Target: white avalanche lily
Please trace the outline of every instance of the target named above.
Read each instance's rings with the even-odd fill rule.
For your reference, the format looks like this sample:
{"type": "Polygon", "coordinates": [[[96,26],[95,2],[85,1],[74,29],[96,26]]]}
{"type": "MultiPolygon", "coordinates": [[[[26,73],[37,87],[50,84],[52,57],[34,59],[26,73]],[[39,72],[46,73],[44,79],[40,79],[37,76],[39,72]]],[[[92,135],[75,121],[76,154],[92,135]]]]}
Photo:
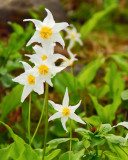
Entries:
{"type": "Polygon", "coordinates": [[[39,95],[42,94],[43,94],[44,90],[44,88],[43,83],[39,81],[38,76],[37,78],[35,70],[28,64],[29,63],[23,62],[21,61],[24,67],[25,71],[24,73],[13,79],[12,80],[21,84],[24,85],[23,94],[22,92],[21,102],[23,102],[30,93],[33,90],[39,94],[39,95]]]}
{"type": "Polygon", "coordinates": [[[128,122],[121,122],[116,125],[112,127],[116,127],[120,125],[128,129],[128,122]]]}
{"type": "Polygon", "coordinates": [[[54,86],[53,85],[51,81],[51,77],[52,79],[56,74],[57,73],[63,70],[65,67],[54,66],[56,65],[53,63],[50,62],[52,61],[42,61],[42,59],[38,57],[35,57],[34,64],[35,62],[35,64],[34,68],[40,84],[42,82],[47,82],[50,86],[54,86]]]}
{"type": "Polygon", "coordinates": [[[70,59],[66,58],[66,59],[63,58],[64,63],[63,61],[61,65],[62,66],[67,67],[68,66],[72,66],[75,60],[76,61],[79,59],[75,58],[76,56],[76,54],[73,54],[70,50],[68,46],[68,49],[67,49],[70,56],[70,59]]]}
{"type": "Polygon", "coordinates": [[[83,43],[80,38],[81,36],[81,34],[77,32],[76,28],[72,25],[69,26],[72,26],[72,29],[70,29],[66,28],[65,30],[68,34],[65,38],[70,40],[69,48],[71,49],[73,46],[75,42],[77,42],[81,45],[83,45],[83,43]]]}
{"type": "Polygon", "coordinates": [[[47,13],[47,17],[43,20],[43,22],[40,21],[35,19],[26,19],[23,21],[31,21],[35,24],[36,30],[33,36],[29,41],[27,44],[27,46],[35,42],[41,43],[43,45],[49,45],[51,43],[57,42],[61,44],[64,47],[65,44],[59,32],[64,29],[68,26],[68,23],[64,22],[59,23],[55,23],[55,21],[54,21],[52,13],[47,9],[45,9],[47,13]]]}
{"type": "Polygon", "coordinates": [[[74,120],[80,123],[85,124],[85,122],[80,119],[80,117],[75,114],[75,110],[80,106],[81,102],[81,100],[77,105],[73,106],[69,106],[69,99],[68,90],[66,87],[66,90],[63,101],[62,105],[58,104],[56,104],[52,101],[49,101],[49,102],[57,112],[53,115],[50,117],[48,121],[49,121],[53,120],[57,118],[61,118],[62,125],[65,131],[68,132],[66,128],[66,123],[68,119],[69,118],[74,120]]]}
{"type": "Polygon", "coordinates": [[[29,55],[25,55],[31,58],[28,60],[36,64],[37,66],[40,60],[41,61],[43,62],[46,61],[49,63],[53,63],[57,61],[59,59],[67,60],[66,59],[66,57],[60,54],[53,54],[54,52],[54,45],[53,43],[48,45],[50,46],[48,47],[43,47],[43,48],[37,45],[36,44],[33,48],[36,53],[37,54],[29,55]]]}

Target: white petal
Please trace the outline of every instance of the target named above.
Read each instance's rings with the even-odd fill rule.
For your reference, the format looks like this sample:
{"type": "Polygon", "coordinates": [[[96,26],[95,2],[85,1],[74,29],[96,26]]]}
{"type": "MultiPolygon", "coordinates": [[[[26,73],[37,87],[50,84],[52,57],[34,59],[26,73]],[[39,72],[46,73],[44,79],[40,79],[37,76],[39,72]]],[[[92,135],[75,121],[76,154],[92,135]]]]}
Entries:
{"type": "Polygon", "coordinates": [[[57,33],[64,29],[68,26],[68,23],[64,22],[60,22],[62,23],[56,23],[52,29],[54,33],[57,33]]]}
{"type": "Polygon", "coordinates": [[[41,43],[42,41],[41,35],[40,35],[39,31],[35,31],[34,35],[32,37],[28,42],[26,45],[27,46],[28,46],[33,43],[36,42],[41,43]]]}
{"type": "Polygon", "coordinates": [[[67,87],[65,93],[62,104],[64,107],[68,107],[69,103],[69,97],[68,93],[68,89],[67,87]]]}
{"type": "Polygon", "coordinates": [[[49,121],[62,117],[62,113],[60,112],[58,112],[56,113],[49,118],[48,121],[49,121]]]}
{"type": "Polygon", "coordinates": [[[32,90],[32,86],[28,85],[26,85],[25,87],[24,85],[23,94],[22,92],[21,102],[23,102],[30,93],[32,90]]]}
{"type": "Polygon", "coordinates": [[[121,122],[116,125],[112,127],[116,127],[120,125],[127,128],[128,130],[128,122],[121,122]]]}
{"type": "Polygon", "coordinates": [[[34,51],[38,54],[36,55],[41,55],[39,56],[43,55],[44,51],[43,47],[39,46],[40,45],[36,45],[33,47],[34,51]]]}
{"type": "Polygon", "coordinates": [[[83,43],[80,38],[76,38],[76,40],[82,47],[83,43]]]}
{"type": "Polygon", "coordinates": [[[46,81],[52,88],[53,86],[53,84],[50,78],[47,78],[46,81]]]}
{"type": "Polygon", "coordinates": [[[43,24],[47,26],[52,27],[55,23],[55,21],[54,21],[52,13],[47,9],[45,7],[45,9],[47,13],[47,17],[44,19],[43,24]]]}
{"type": "Polygon", "coordinates": [[[32,21],[35,25],[37,30],[39,30],[43,27],[43,23],[39,20],[33,19],[25,19],[22,21],[32,21]]]}
{"type": "Polygon", "coordinates": [[[53,34],[53,36],[51,38],[51,42],[56,42],[60,43],[63,47],[63,49],[65,45],[64,41],[59,33],[55,33],[57,34],[53,34]]]}
{"type": "Polygon", "coordinates": [[[39,94],[40,95],[44,93],[44,84],[42,80],[43,79],[41,79],[38,77],[37,77],[35,82],[35,86],[34,86],[33,90],[39,94]]]}
{"type": "Polygon", "coordinates": [[[71,113],[69,116],[70,118],[80,123],[85,124],[87,124],[85,122],[81,120],[79,116],[78,117],[75,113],[71,113]]]}
{"type": "Polygon", "coordinates": [[[68,59],[64,56],[60,54],[53,54],[52,58],[51,56],[51,61],[54,62],[55,62],[59,59],[67,60],[68,59]]]}
{"type": "Polygon", "coordinates": [[[125,138],[125,139],[127,143],[128,137],[128,133],[125,138]]]}
{"type": "Polygon", "coordinates": [[[65,131],[68,132],[66,128],[66,123],[68,119],[69,118],[65,116],[61,118],[62,125],[65,131]]]}
{"type": "Polygon", "coordinates": [[[32,69],[32,68],[28,63],[21,61],[19,61],[23,64],[25,71],[32,69]]]}
{"type": "Polygon", "coordinates": [[[24,55],[30,58],[29,61],[35,64],[36,65],[37,65],[42,62],[42,61],[41,57],[37,56],[37,54],[29,55],[26,54],[24,55]]]}
{"type": "Polygon", "coordinates": [[[52,101],[50,99],[49,102],[53,107],[55,110],[61,112],[63,108],[62,105],[56,104],[52,101]]]}
{"type": "Polygon", "coordinates": [[[11,79],[15,82],[17,82],[23,85],[26,85],[27,83],[26,79],[27,81],[27,75],[24,73],[20,75],[13,79],[11,79]]]}
{"type": "Polygon", "coordinates": [[[66,66],[62,67],[53,66],[51,69],[51,72],[55,77],[56,73],[57,73],[62,71],[65,67],[66,66]]]}
{"type": "Polygon", "coordinates": [[[75,112],[76,109],[80,106],[81,102],[81,99],[80,101],[77,105],[73,106],[69,106],[70,112],[75,112]]]}

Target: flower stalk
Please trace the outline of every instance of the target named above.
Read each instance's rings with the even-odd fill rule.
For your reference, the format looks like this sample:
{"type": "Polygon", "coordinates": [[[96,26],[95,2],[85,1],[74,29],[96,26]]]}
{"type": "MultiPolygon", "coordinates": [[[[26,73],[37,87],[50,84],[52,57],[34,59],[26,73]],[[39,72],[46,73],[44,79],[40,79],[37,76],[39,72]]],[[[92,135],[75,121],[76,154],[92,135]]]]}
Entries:
{"type": "Polygon", "coordinates": [[[44,143],[43,156],[43,160],[44,160],[46,148],[47,135],[48,131],[48,85],[46,82],[45,87],[45,132],[44,143]]]}
{"type": "Polygon", "coordinates": [[[69,160],[71,160],[71,156],[72,144],[72,123],[71,125],[72,121],[70,118],[70,147],[69,160]]]}
{"type": "Polygon", "coordinates": [[[29,105],[28,118],[28,132],[29,144],[30,144],[31,135],[30,130],[30,120],[31,116],[30,118],[31,108],[31,93],[29,96],[29,105]]]}

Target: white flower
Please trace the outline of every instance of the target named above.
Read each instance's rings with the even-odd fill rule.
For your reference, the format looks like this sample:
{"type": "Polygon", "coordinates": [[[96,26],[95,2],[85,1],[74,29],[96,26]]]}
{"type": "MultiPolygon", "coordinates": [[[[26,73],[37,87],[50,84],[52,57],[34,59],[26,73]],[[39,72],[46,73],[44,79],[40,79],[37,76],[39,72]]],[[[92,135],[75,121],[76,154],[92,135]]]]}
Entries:
{"type": "Polygon", "coordinates": [[[27,44],[27,46],[34,42],[37,42],[42,44],[43,45],[49,45],[50,43],[59,42],[64,48],[64,44],[65,45],[63,40],[59,32],[64,29],[68,26],[68,23],[64,22],[59,23],[55,23],[54,19],[53,18],[52,13],[47,9],[45,9],[47,13],[47,17],[43,20],[43,22],[40,21],[35,19],[26,19],[23,21],[31,21],[35,24],[36,28],[36,30],[33,36],[29,41],[27,44]]]}
{"type": "Polygon", "coordinates": [[[85,122],[81,120],[79,116],[78,116],[74,113],[76,109],[80,106],[81,102],[81,100],[77,105],[73,106],[69,106],[69,101],[68,90],[66,87],[66,90],[63,101],[62,105],[56,104],[52,101],[49,101],[49,102],[57,112],[53,115],[50,117],[48,121],[49,121],[53,120],[57,118],[61,118],[62,125],[63,127],[66,131],[67,133],[66,125],[66,121],[67,123],[68,118],[72,119],[80,123],[85,124],[85,122]]]}
{"type": "Polygon", "coordinates": [[[41,83],[41,81],[46,82],[51,86],[53,86],[53,85],[51,81],[51,77],[52,79],[56,74],[57,73],[63,70],[65,67],[54,66],[56,65],[53,63],[50,62],[52,61],[42,61],[42,59],[38,57],[35,57],[35,61],[34,59],[35,65],[34,67],[37,77],[38,75],[39,83],[41,83]]]}
{"type": "Polygon", "coordinates": [[[25,72],[17,77],[13,79],[12,80],[21,84],[24,85],[23,94],[22,92],[21,102],[23,102],[30,93],[33,90],[39,94],[39,95],[42,94],[43,94],[44,90],[43,81],[41,82],[36,75],[36,73],[34,69],[32,68],[31,67],[28,63],[24,62],[22,62],[23,66],[24,66],[25,72]]]}
{"type": "Polygon", "coordinates": [[[128,122],[121,122],[116,125],[112,127],[116,127],[120,125],[128,129],[128,122]]]}
{"type": "Polygon", "coordinates": [[[70,56],[70,59],[66,58],[66,60],[64,59],[63,61],[65,62],[62,62],[61,66],[63,66],[67,67],[68,66],[72,66],[75,60],[76,61],[79,59],[75,58],[76,56],[76,54],[73,54],[70,50],[68,46],[68,49],[67,49],[70,56]]]}
{"type": "Polygon", "coordinates": [[[25,55],[29,57],[30,57],[30,61],[36,64],[37,66],[40,60],[42,62],[47,61],[49,63],[53,63],[57,61],[58,59],[62,59],[66,60],[66,57],[62,56],[64,55],[58,54],[53,54],[54,52],[54,45],[53,43],[48,45],[50,46],[48,47],[43,47],[43,48],[37,45],[32,48],[35,50],[36,54],[30,55],[25,55]]]}
{"type": "Polygon", "coordinates": [[[69,26],[72,26],[72,29],[68,29],[66,28],[65,30],[68,34],[65,38],[70,40],[69,48],[72,48],[74,44],[74,42],[77,42],[81,45],[83,45],[83,43],[80,38],[81,36],[81,34],[77,32],[76,28],[72,25],[69,26]]]}

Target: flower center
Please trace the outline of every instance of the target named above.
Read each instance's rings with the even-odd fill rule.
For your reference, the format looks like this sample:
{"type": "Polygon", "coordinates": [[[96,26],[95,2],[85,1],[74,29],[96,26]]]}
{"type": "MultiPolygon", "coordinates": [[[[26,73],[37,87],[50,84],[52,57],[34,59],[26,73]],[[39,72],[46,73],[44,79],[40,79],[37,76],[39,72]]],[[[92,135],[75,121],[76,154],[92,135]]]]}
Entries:
{"type": "Polygon", "coordinates": [[[76,38],[76,34],[72,34],[74,33],[70,34],[70,35],[72,39],[76,38]]]}
{"type": "Polygon", "coordinates": [[[46,60],[47,58],[47,56],[45,55],[42,56],[42,61],[46,60]]]}
{"type": "Polygon", "coordinates": [[[34,85],[35,83],[35,77],[33,75],[29,75],[27,80],[30,85],[34,85]]]}
{"type": "Polygon", "coordinates": [[[45,65],[41,65],[39,68],[39,73],[43,75],[47,75],[49,71],[49,68],[45,65]]]}
{"type": "Polygon", "coordinates": [[[40,31],[40,32],[42,38],[47,39],[51,37],[52,33],[52,29],[49,27],[44,26],[40,31]]]}
{"type": "Polygon", "coordinates": [[[68,116],[70,114],[70,110],[66,107],[62,110],[62,114],[65,116],[68,116]]]}

